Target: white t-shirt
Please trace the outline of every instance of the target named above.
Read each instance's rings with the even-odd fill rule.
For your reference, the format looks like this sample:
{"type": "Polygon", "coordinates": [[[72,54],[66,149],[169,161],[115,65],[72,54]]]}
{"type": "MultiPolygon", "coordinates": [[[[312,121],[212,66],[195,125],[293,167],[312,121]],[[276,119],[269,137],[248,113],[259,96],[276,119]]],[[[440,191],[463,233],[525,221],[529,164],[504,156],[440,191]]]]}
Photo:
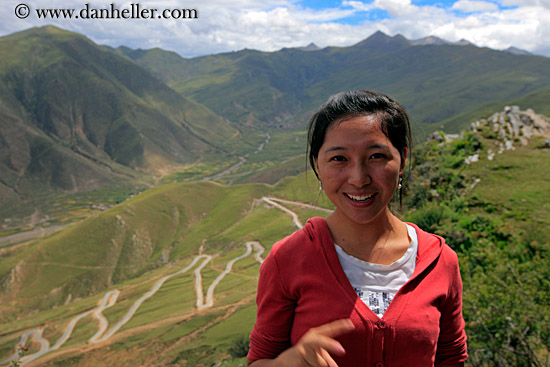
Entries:
{"type": "Polygon", "coordinates": [[[411,240],[409,247],[404,255],[399,259],[389,265],[376,264],[363,261],[348,254],[339,246],[334,244],[342,267],[348,279],[361,300],[376,314],[381,318],[389,306],[393,298],[399,289],[409,280],[413,273],[415,268],[418,243],[416,232],[412,226],[407,225],[408,234],[411,240]]]}

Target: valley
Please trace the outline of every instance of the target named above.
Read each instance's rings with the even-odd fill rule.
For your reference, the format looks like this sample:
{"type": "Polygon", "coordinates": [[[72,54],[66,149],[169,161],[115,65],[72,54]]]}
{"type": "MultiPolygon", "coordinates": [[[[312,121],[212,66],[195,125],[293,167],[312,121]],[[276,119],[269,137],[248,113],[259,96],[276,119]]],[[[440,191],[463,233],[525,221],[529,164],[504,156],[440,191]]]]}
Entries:
{"type": "MultiPolygon", "coordinates": [[[[149,290],[139,297],[116,323],[110,322],[103,312],[116,305],[118,299],[123,289],[114,289],[106,292],[97,302],[96,307],[86,310],[63,322],[67,326],[58,331],[63,333],[54,343],[44,337],[44,328],[26,330],[15,345],[32,345],[40,348],[31,354],[26,355],[19,358],[20,364],[32,366],[64,354],[65,344],[69,342],[74,331],[86,318],[92,318],[97,325],[97,331],[85,341],[80,343],[82,348],[87,350],[104,347],[109,344],[112,337],[131,320],[143,304],[153,297],[172,278],[183,276],[187,273],[193,272],[194,282],[188,284],[194,287],[195,301],[191,311],[186,317],[190,318],[204,310],[214,307],[216,288],[232,270],[233,265],[251,255],[257,263],[261,264],[265,249],[259,241],[246,241],[243,245],[246,250],[237,256],[228,260],[223,270],[212,281],[204,293],[202,271],[218,254],[210,255],[203,253],[204,249],[202,245],[199,249],[199,254],[194,256],[189,264],[178,271],[170,273],[157,280],[149,290]]],[[[293,225],[300,229],[303,225],[299,215],[289,208],[295,207],[318,212],[330,212],[330,210],[310,204],[268,196],[264,196],[253,201],[253,206],[265,205],[272,210],[278,210],[291,218],[293,225]]],[[[16,352],[1,362],[5,365],[18,357],[16,352]]],[[[78,350],[78,344],[73,344],[68,350],[78,350]]],[[[126,329],[125,333],[132,333],[132,329],[126,329]]],[[[163,322],[161,318],[153,323],[163,322]]],[[[59,319],[56,323],[60,323],[59,319]]]]}

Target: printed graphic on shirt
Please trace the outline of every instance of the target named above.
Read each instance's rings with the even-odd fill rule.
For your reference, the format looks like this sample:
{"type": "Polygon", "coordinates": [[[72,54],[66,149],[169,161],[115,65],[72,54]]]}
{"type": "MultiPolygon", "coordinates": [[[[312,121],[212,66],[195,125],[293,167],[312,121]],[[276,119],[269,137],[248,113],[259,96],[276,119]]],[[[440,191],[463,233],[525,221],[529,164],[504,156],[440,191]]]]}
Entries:
{"type": "Polygon", "coordinates": [[[360,299],[379,317],[381,318],[389,306],[395,294],[390,292],[373,292],[367,289],[363,288],[356,287],[355,290],[360,299]]]}

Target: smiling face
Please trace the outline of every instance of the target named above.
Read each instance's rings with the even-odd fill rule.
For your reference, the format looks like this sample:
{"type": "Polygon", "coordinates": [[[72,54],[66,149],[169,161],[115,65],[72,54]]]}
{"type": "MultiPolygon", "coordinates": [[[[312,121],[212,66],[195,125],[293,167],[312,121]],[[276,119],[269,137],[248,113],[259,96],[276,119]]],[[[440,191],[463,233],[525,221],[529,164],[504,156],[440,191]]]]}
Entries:
{"type": "Polygon", "coordinates": [[[333,123],[327,131],[316,161],[316,166],[326,195],[334,204],[336,208],[334,215],[339,220],[349,221],[356,224],[375,224],[386,219],[389,214],[388,206],[397,188],[399,178],[402,174],[405,163],[406,147],[403,157],[382,131],[376,115],[364,115],[346,119],[333,123]]]}

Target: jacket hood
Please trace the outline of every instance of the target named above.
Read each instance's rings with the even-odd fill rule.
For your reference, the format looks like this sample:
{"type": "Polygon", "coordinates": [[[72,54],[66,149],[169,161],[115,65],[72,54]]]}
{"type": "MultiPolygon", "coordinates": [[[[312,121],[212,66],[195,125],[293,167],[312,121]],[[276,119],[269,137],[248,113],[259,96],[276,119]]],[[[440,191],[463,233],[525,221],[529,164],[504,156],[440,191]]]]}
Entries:
{"type": "MultiPolygon", "coordinates": [[[[417,261],[414,272],[411,278],[415,278],[418,274],[422,273],[425,269],[439,257],[446,242],[442,237],[426,232],[418,227],[416,224],[407,222],[407,224],[411,225],[416,231],[418,239],[418,250],[416,258],[417,261]]],[[[308,219],[303,229],[312,242],[314,238],[318,238],[328,256],[337,256],[333,246],[334,242],[325,219],[321,217],[315,217],[308,219]]]]}

